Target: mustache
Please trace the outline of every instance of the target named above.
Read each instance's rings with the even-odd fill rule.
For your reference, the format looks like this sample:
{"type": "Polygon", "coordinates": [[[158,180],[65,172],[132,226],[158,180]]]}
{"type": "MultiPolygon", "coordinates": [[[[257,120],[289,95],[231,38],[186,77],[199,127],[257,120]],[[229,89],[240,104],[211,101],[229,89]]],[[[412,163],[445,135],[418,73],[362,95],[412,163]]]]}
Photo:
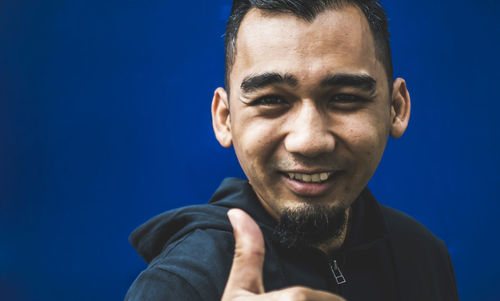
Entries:
{"type": "Polygon", "coordinates": [[[272,168],[280,170],[291,170],[304,168],[309,169],[335,170],[340,170],[341,168],[338,158],[334,158],[331,156],[320,156],[312,158],[300,156],[293,156],[286,158],[280,158],[273,161],[272,168]]]}

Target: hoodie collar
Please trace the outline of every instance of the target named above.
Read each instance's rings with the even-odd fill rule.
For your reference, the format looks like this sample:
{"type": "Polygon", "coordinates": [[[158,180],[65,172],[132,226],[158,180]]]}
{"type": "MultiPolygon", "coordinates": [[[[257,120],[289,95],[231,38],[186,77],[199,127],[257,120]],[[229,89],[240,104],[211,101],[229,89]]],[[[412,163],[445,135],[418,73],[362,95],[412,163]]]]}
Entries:
{"type": "Polygon", "coordinates": [[[362,192],[356,201],[352,204],[351,211],[350,222],[346,239],[341,249],[348,250],[368,248],[374,244],[386,238],[388,234],[388,228],[380,207],[380,205],[373,195],[370,190],[366,187],[362,192]]]}

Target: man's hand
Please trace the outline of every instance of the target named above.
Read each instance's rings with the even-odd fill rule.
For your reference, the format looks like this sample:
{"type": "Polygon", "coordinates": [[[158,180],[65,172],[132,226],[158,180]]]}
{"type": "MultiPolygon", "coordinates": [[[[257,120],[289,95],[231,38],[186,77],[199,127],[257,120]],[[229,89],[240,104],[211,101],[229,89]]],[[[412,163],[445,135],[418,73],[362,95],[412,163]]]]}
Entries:
{"type": "Polygon", "coordinates": [[[267,293],[264,290],[262,272],[265,250],[264,239],[261,231],[258,226],[248,214],[239,209],[232,209],[228,211],[228,216],[233,228],[235,239],[235,252],[229,277],[221,301],[246,300],[315,300],[343,301],[344,299],[338,296],[322,291],[314,290],[304,287],[292,287],[267,293]]]}

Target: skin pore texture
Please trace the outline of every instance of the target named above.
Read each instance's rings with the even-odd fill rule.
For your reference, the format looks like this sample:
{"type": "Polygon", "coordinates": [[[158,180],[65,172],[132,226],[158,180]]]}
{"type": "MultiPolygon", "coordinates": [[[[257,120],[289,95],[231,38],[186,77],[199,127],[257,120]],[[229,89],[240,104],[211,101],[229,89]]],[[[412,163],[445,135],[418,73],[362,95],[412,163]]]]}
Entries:
{"type": "MultiPolygon", "coordinates": [[[[271,14],[252,8],[244,18],[238,31],[235,60],[230,75],[230,98],[222,87],[215,90],[212,106],[213,124],[217,139],[223,147],[233,146],[241,166],[264,208],[278,221],[283,212],[309,212],[315,208],[340,212],[348,215],[350,206],[358,197],[374,173],[382,157],[389,135],[398,138],[405,132],[410,112],[410,99],[404,80],[399,78],[394,81],[391,95],[383,65],[376,57],[374,42],[367,22],[362,12],[352,5],[339,9],[331,9],[319,14],[311,23],[289,14],[271,14]]],[[[328,253],[340,247],[345,239],[348,219],[344,220],[338,233],[328,233],[315,246],[328,253]]]]}

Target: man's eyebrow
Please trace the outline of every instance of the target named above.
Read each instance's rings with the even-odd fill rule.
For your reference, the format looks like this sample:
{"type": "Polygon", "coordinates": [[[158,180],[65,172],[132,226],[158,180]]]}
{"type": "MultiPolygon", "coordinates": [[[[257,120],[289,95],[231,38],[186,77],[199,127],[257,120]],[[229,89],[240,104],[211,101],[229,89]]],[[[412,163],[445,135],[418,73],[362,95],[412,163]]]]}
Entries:
{"type": "Polygon", "coordinates": [[[292,87],[296,87],[298,84],[298,80],[293,75],[289,74],[282,74],[275,72],[266,72],[266,73],[250,75],[244,78],[241,84],[241,88],[244,93],[249,93],[259,89],[261,89],[274,84],[285,84],[292,87]]]}
{"type": "Polygon", "coordinates": [[[338,74],[330,75],[324,78],[321,82],[321,87],[336,86],[348,86],[352,87],[359,88],[368,92],[374,92],[376,88],[376,80],[372,77],[368,75],[362,74],[353,74],[344,73],[338,74]]]}

